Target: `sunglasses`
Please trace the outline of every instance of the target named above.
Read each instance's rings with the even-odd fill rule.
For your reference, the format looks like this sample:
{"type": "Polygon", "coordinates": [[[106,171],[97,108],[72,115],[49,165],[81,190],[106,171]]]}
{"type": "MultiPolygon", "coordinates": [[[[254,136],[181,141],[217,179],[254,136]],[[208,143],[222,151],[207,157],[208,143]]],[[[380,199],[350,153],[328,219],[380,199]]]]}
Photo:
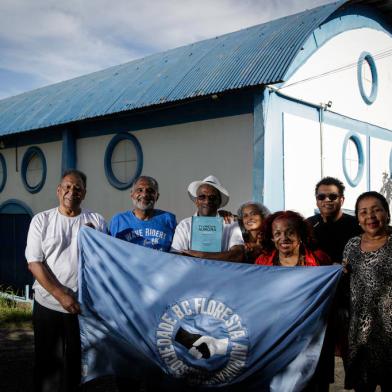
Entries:
{"type": "Polygon", "coordinates": [[[334,201],[340,197],[340,195],[336,193],[324,194],[326,193],[320,193],[316,195],[317,200],[322,201],[328,198],[330,201],[334,201]]]}
{"type": "Polygon", "coordinates": [[[201,194],[203,195],[198,195],[197,198],[198,200],[203,201],[208,199],[209,201],[213,202],[218,200],[218,196],[214,195],[207,195],[201,194]]]}

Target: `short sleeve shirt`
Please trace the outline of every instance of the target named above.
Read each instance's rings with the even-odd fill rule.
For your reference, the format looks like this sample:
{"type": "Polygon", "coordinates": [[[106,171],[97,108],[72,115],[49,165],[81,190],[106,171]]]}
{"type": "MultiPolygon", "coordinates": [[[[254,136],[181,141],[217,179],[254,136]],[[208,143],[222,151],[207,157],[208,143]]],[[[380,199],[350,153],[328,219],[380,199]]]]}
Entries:
{"type": "MultiPolygon", "coordinates": [[[[178,225],[175,231],[172,246],[172,250],[175,251],[189,250],[190,248],[191,235],[192,217],[189,217],[182,220],[178,225]]],[[[244,243],[242,235],[241,230],[237,222],[226,224],[225,222],[223,227],[222,244],[222,251],[226,251],[230,250],[234,246],[239,245],[243,245],[244,243]]]]}
{"type": "MultiPolygon", "coordinates": [[[[69,217],[61,214],[57,207],[52,209],[42,212],[34,216],[30,224],[27,240],[25,255],[28,263],[33,262],[44,262],[57,278],[61,284],[69,288],[76,293],[78,285],[78,245],[77,236],[80,228],[90,222],[99,231],[106,232],[106,225],[103,217],[96,213],[83,209],[79,215],[75,217],[69,217]]],[[[48,292],[36,281],[33,286],[35,293],[35,300],[42,305],[50,309],[66,313],[66,312],[56,299],[48,292]]]]}
{"type": "Polygon", "coordinates": [[[132,211],[128,211],[115,215],[112,219],[109,225],[109,231],[112,236],[135,244],[154,249],[164,251],[169,251],[171,246],[176,225],[176,218],[172,213],[156,209],[155,209],[152,217],[147,220],[142,220],[136,217],[132,211]]]}

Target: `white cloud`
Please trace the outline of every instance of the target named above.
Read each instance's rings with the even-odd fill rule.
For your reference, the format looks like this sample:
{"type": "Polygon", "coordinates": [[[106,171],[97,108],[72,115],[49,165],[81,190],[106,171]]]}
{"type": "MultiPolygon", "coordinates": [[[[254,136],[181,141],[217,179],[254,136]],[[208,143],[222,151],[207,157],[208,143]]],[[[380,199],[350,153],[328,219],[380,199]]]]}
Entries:
{"type": "MultiPolygon", "coordinates": [[[[31,83],[25,85],[27,89],[67,79],[142,57],[148,54],[175,47],[240,29],[328,2],[328,0],[282,0],[278,1],[254,0],[200,0],[196,2],[189,0],[71,0],[63,2],[56,0],[0,0],[0,70],[11,71],[15,74],[31,75],[31,83]]],[[[0,98],[15,93],[11,80],[2,83],[0,76],[0,98]]]]}

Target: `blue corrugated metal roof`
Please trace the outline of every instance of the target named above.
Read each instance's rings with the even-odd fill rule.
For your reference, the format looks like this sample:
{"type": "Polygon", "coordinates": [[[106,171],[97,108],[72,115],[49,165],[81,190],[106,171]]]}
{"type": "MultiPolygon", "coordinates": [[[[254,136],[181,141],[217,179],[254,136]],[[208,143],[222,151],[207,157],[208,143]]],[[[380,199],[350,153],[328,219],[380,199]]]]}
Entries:
{"type": "Polygon", "coordinates": [[[252,86],[278,82],[283,80],[285,72],[307,38],[313,31],[346,1],[340,1],[235,32],[156,54],[134,61],[12,97],[0,101],[0,135],[4,135],[62,124],[150,106],[252,86]]]}

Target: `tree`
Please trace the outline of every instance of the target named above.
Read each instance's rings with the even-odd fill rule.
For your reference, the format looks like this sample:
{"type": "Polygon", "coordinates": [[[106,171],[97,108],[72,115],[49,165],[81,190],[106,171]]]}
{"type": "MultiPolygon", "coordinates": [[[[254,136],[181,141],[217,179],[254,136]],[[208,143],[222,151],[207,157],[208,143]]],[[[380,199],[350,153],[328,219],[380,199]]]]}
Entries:
{"type": "Polygon", "coordinates": [[[383,171],[382,178],[382,184],[383,184],[380,190],[380,193],[385,196],[385,197],[390,205],[392,201],[392,180],[388,173],[384,172],[383,171]]]}

